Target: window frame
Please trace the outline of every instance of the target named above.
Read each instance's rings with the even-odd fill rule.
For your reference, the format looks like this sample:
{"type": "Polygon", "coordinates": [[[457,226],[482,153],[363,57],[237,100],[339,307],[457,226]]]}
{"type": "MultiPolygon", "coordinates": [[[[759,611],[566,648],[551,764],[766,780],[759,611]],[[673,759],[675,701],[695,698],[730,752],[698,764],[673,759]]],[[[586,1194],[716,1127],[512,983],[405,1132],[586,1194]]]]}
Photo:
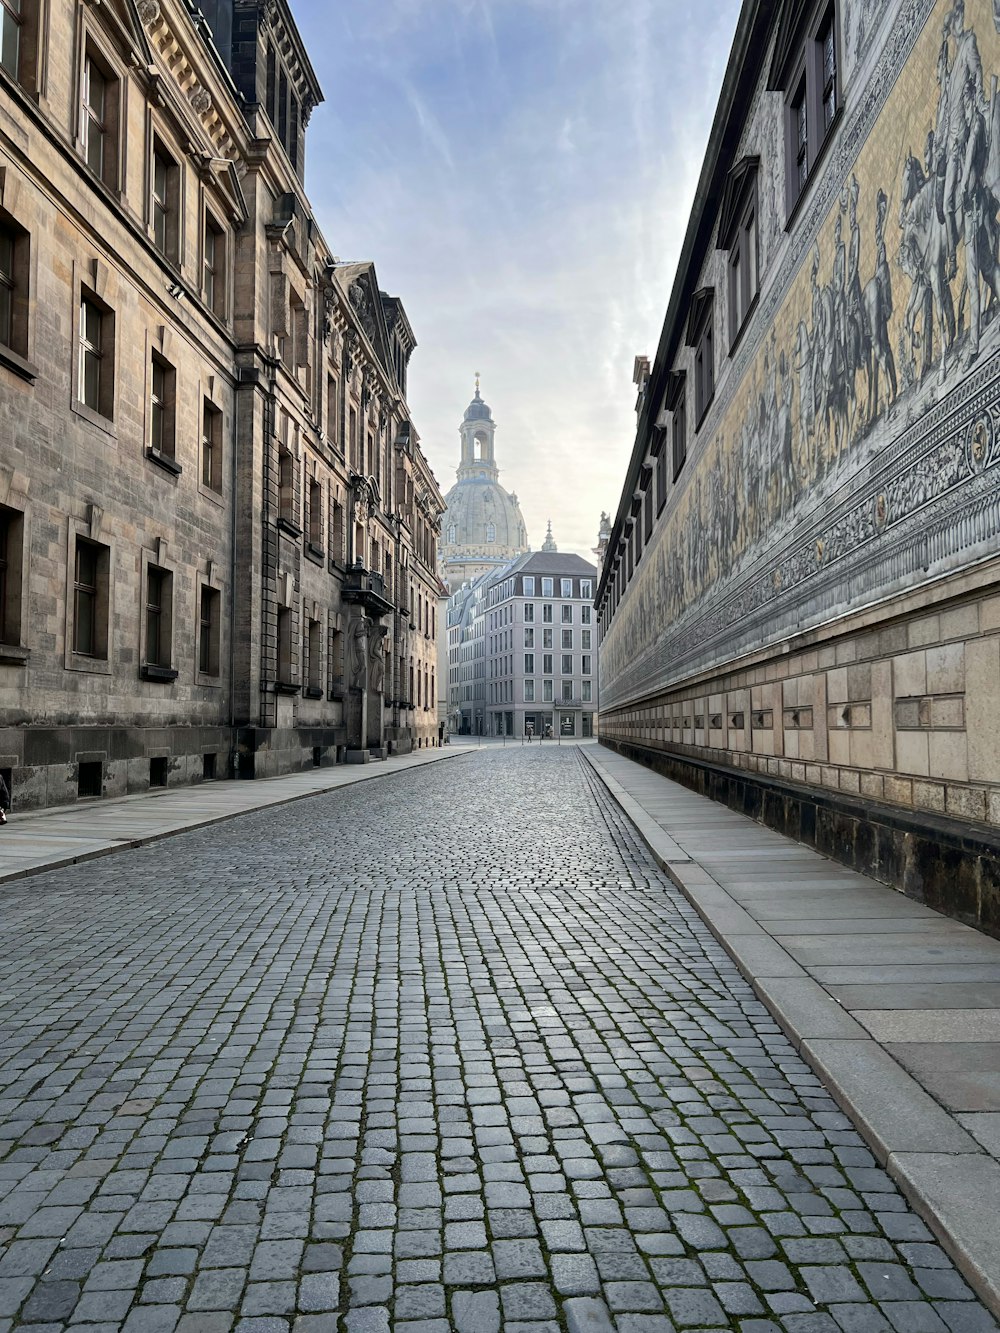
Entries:
{"type": "Polygon", "coordinates": [[[177,679],[178,672],[174,665],[174,570],[168,563],[159,563],[159,557],[152,553],[144,553],[141,568],[140,666],[139,673],[142,679],[155,683],[168,684],[177,679]]]}
{"type": "Polygon", "coordinates": [[[147,398],[146,456],[174,475],[179,475],[183,469],[176,459],[176,422],[177,376],[176,368],[155,348],[150,350],[148,365],[149,380],[147,398]]]}
{"type": "Polygon", "coordinates": [[[224,412],[208,395],[203,395],[201,421],[201,456],[199,462],[200,487],[215,497],[220,497],[223,492],[224,440],[224,412]]]}
{"type": "Polygon", "coordinates": [[[178,156],[161,133],[155,129],[151,136],[149,165],[148,214],[149,234],[156,249],[168,262],[177,267],[181,266],[183,251],[183,199],[182,166],[178,156]],[[161,189],[158,173],[161,165],[164,173],[161,189]]]}
{"type": "Polygon", "coordinates": [[[807,191],[843,110],[843,53],[837,0],[813,0],[790,41],[777,53],[769,87],[784,94],[783,120],[784,124],[786,216],[786,227],[790,224],[801,200],[807,191]],[[828,80],[825,58],[827,36],[830,40],[832,55],[832,79],[828,80]],[[832,107],[828,95],[828,82],[832,83],[832,107]]]}
{"type": "Polygon", "coordinates": [[[22,649],[24,642],[26,596],[27,517],[25,511],[5,504],[0,504],[0,662],[5,658],[5,649],[22,649]]]}
{"type": "Polygon", "coordinates": [[[79,122],[78,141],[80,154],[92,178],[98,180],[110,190],[118,191],[121,181],[121,118],[122,76],[105,50],[95,41],[93,33],[88,30],[83,46],[83,59],[80,73],[79,122]],[[99,117],[91,100],[91,76],[95,69],[104,83],[104,97],[99,117]],[[92,136],[95,126],[100,135],[100,166],[96,165],[92,158],[92,136]]]}
{"type": "Polygon", "coordinates": [[[199,683],[217,684],[221,673],[221,590],[208,583],[199,581],[197,585],[197,611],[196,678],[199,683]],[[209,609],[209,616],[205,615],[206,604],[209,609]]]}
{"type": "Polygon", "coordinates": [[[209,309],[218,319],[226,321],[228,313],[228,238],[226,229],[211,210],[207,206],[204,211],[202,237],[202,298],[209,309]],[[211,247],[213,261],[209,264],[209,251],[211,247]],[[210,248],[209,241],[210,236],[212,240],[210,248]]]}
{"type": "Polygon", "coordinates": [[[85,282],[78,285],[75,307],[75,338],[77,352],[74,365],[73,408],[105,430],[114,433],[116,401],[116,313],[113,307],[85,282]],[[87,389],[85,356],[89,353],[98,359],[97,405],[92,405],[85,396],[87,389]],[[85,307],[91,307],[100,317],[100,340],[96,347],[91,338],[85,317],[85,307]]]}
{"type": "Polygon", "coordinates": [[[0,363],[32,383],[37,376],[37,368],[29,359],[31,347],[31,323],[32,253],[30,233],[9,213],[0,208],[0,246],[5,240],[9,247],[8,267],[0,267],[0,288],[7,293],[7,310],[0,320],[0,363]]]}

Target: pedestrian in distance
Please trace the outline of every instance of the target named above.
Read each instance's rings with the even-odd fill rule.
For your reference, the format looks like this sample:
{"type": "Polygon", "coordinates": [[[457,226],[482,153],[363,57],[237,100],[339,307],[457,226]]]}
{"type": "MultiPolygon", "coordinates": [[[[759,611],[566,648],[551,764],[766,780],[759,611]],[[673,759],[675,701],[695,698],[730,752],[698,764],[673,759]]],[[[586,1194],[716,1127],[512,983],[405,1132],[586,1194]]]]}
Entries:
{"type": "Polygon", "coordinates": [[[7,820],[7,815],[10,805],[10,793],[5,780],[2,774],[0,774],[0,825],[6,824],[7,820]]]}

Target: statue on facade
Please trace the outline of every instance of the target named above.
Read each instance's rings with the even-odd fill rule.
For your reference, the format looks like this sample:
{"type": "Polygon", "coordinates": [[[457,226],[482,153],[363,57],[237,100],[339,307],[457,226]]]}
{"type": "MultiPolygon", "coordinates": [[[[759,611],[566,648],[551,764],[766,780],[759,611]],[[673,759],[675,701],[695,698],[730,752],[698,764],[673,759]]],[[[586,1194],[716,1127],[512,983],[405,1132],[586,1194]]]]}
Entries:
{"type": "Polygon", "coordinates": [[[353,687],[362,689],[366,686],[367,672],[368,638],[374,622],[369,618],[362,615],[353,622],[351,648],[351,664],[352,670],[351,683],[353,687]]]}
{"type": "Polygon", "coordinates": [[[386,626],[376,625],[369,622],[372,626],[370,634],[370,654],[371,666],[370,687],[374,693],[379,694],[384,692],[385,670],[385,660],[384,643],[388,630],[386,626]]]}

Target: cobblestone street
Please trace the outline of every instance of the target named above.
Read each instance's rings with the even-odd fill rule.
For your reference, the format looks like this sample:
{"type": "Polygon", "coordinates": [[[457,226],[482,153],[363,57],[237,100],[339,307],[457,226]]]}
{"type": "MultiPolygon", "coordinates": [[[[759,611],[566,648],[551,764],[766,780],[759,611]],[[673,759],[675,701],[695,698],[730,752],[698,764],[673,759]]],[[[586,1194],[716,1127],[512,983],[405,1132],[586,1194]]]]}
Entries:
{"type": "Polygon", "coordinates": [[[683,897],[661,873],[574,747],[534,746],[480,751],[6,886],[0,988],[0,1328],[49,1333],[79,1323],[93,1333],[375,1333],[390,1329],[420,1333],[667,1333],[689,1329],[771,1333],[985,1333],[997,1327],[683,897]]]}

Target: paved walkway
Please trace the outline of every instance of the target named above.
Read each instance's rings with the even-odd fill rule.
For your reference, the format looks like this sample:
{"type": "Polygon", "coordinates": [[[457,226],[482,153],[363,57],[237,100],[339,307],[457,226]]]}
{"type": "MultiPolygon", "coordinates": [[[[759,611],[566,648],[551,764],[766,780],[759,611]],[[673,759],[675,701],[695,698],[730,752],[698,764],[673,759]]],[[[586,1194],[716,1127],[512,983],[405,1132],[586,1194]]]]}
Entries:
{"type": "Polygon", "coordinates": [[[0,883],[44,870],[70,865],[260,809],[286,803],[453,757],[461,750],[448,746],[356,766],[325,767],[269,779],[250,781],[215,781],[196,785],[151,790],[143,794],[104,800],[86,800],[70,805],[20,813],[15,811],[0,831],[0,883]]]}
{"type": "Polygon", "coordinates": [[[995,1308],[1000,1305],[1000,942],[943,916],[601,746],[586,753],[655,856],[694,905],[807,1060],[858,1124],[877,1156],[995,1308]]]}
{"type": "Polygon", "coordinates": [[[551,1333],[999,1333],[991,1318],[676,885],[662,872],[586,761],[593,747],[493,748],[297,801],[108,856],[6,884],[0,972],[0,1333],[551,1333]]]}

